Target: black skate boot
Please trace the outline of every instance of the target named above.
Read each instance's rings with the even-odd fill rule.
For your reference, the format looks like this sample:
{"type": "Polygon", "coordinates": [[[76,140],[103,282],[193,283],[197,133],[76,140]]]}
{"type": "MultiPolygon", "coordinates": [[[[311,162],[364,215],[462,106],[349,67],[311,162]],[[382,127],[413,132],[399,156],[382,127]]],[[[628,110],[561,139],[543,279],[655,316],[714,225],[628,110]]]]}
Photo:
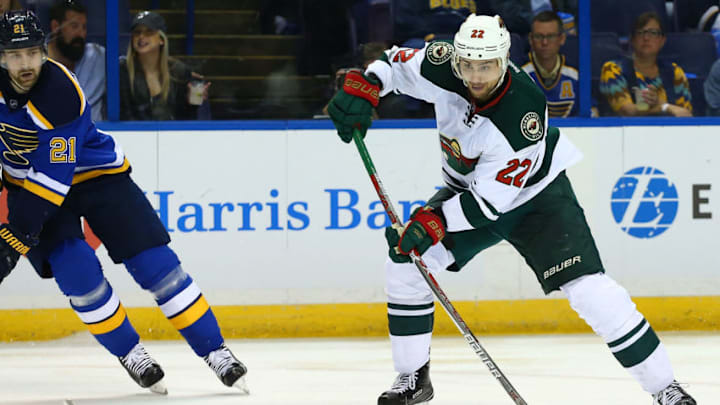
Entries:
{"type": "Polygon", "coordinates": [[[152,392],[164,395],[167,395],[167,390],[162,380],[164,376],[164,372],[157,362],[149,356],[141,343],[137,343],[126,356],[118,358],[120,362],[134,381],[143,388],[149,388],[152,392]]]}
{"type": "Polygon", "coordinates": [[[223,344],[220,348],[210,353],[204,357],[205,361],[216,374],[223,384],[229,387],[235,386],[246,394],[250,394],[244,378],[247,372],[246,366],[237,359],[227,347],[223,344]]]}
{"type": "Polygon", "coordinates": [[[654,401],[653,404],[660,405],[697,405],[696,401],[686,392],[683,389],[677,381],[673,381],[670,385],[653,396],[654,401]]]}
{"type": "Polygon", "coordinates": [[[428,402],[433,398],[434,394],[433,388],[429,376],[429,362],[411,374],[399,374],[389,391],[382,393],[378,399],[377,405],[405,405],[424,404],[428,402]]]}

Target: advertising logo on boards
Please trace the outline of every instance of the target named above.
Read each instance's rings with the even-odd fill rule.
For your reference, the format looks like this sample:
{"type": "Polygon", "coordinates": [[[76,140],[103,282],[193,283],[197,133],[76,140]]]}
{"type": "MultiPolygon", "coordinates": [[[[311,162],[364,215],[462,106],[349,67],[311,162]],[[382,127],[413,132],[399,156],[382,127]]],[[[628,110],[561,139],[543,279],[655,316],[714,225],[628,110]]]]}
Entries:
{"type": "Polygon", "coordinates": [[[628,170],[616,183],[611,194],[611,208],[614,220],[623,231],[636,238],[653,238],[667,231],[675,219],[678,211],[679,202],[677,189],[672,181],[661,170],[648,166],[642,166],[628,170]]]}

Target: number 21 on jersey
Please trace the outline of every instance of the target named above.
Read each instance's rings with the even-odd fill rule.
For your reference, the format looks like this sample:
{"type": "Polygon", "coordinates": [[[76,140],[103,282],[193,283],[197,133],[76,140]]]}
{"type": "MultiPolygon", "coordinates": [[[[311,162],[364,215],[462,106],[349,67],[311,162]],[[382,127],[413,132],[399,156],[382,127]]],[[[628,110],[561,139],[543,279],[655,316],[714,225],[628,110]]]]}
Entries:
{"type": "Polygon", "coordinates": [[[76,163],[76,137],[62,138],[64,137],[54,137],[49,141],[50,149],[50,163],[76,163]]]}
{"type": "Polygon", "coordinates": [[[522,185],[523,179],[532,165],[532,161],[528,159],[521,160],[517,159],[513,159],[507,162],[508,166],[498,172],[496,179],[498,182],[520,188],[522,185]]]}

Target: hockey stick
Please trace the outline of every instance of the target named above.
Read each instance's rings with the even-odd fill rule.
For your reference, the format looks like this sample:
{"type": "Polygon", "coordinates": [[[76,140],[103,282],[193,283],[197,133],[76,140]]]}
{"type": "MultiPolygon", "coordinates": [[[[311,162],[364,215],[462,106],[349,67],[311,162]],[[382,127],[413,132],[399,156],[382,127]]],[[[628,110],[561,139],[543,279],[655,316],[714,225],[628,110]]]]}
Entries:
{"type": "MultiPolygon", "coordinates": [[[[474,335],[441,288],[421,258],[412,251],[410,257],[436,297],[474,351],[486,365],[491,373],[498,381],[517,405],[528,405],[512,385],[474,335]]],[[[376,192],[386,211],[393,225],[403,226],[402,222],[390,200],[388,194],[378,176],[371,157],[359,132],[356,128],[353,132],[353,139],[376,192]]]]}

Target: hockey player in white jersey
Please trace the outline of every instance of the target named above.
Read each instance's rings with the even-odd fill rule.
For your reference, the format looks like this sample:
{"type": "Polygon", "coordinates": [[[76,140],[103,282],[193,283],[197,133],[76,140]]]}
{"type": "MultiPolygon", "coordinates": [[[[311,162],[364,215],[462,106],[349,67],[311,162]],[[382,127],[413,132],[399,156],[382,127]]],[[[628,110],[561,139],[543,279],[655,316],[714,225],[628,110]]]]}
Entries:
{"type": "Polygon", "coordinates": [[[371,122],[372,107],[376,106],[380,97],[394,91],[434,103],[442,157],[442,172],[446,186],[430,199],[425,207],[416,211],[404,229],[387,228],[385,234],[390,247],[386,264],[386,285],[390,336],[395,369],[399,374],[393,385],[378,398],[378,405],[406,405],[424,403],[432,399],[434,394],[429,375],[429,355],[434,316],[433,294],[409,258],[408,252],[417,251],[432,271],[458,271],[478,253],[504,239],[514,246],[534,272],[545,293],[560,289],[567,297],[571,306],[607,344],[615,357],[653,398],[653,403],[660,405],[696,405],[695,400],[676,383],[666,349],[625,290],[606,274],[582,210],[564,170],[581,159],[581,154],[556,128],[547,126],[547,109],[544,95],[526,74],[508,61],[510,35],[500,17],[478,16],[472,14],[461,26],[452,42],[434,41],[421,50],[393,47],[363,72],[348,72],[343,87],[328,104],[328,112],[343,141],[350,142],[355,128],[364,135],[371,122]]]}

